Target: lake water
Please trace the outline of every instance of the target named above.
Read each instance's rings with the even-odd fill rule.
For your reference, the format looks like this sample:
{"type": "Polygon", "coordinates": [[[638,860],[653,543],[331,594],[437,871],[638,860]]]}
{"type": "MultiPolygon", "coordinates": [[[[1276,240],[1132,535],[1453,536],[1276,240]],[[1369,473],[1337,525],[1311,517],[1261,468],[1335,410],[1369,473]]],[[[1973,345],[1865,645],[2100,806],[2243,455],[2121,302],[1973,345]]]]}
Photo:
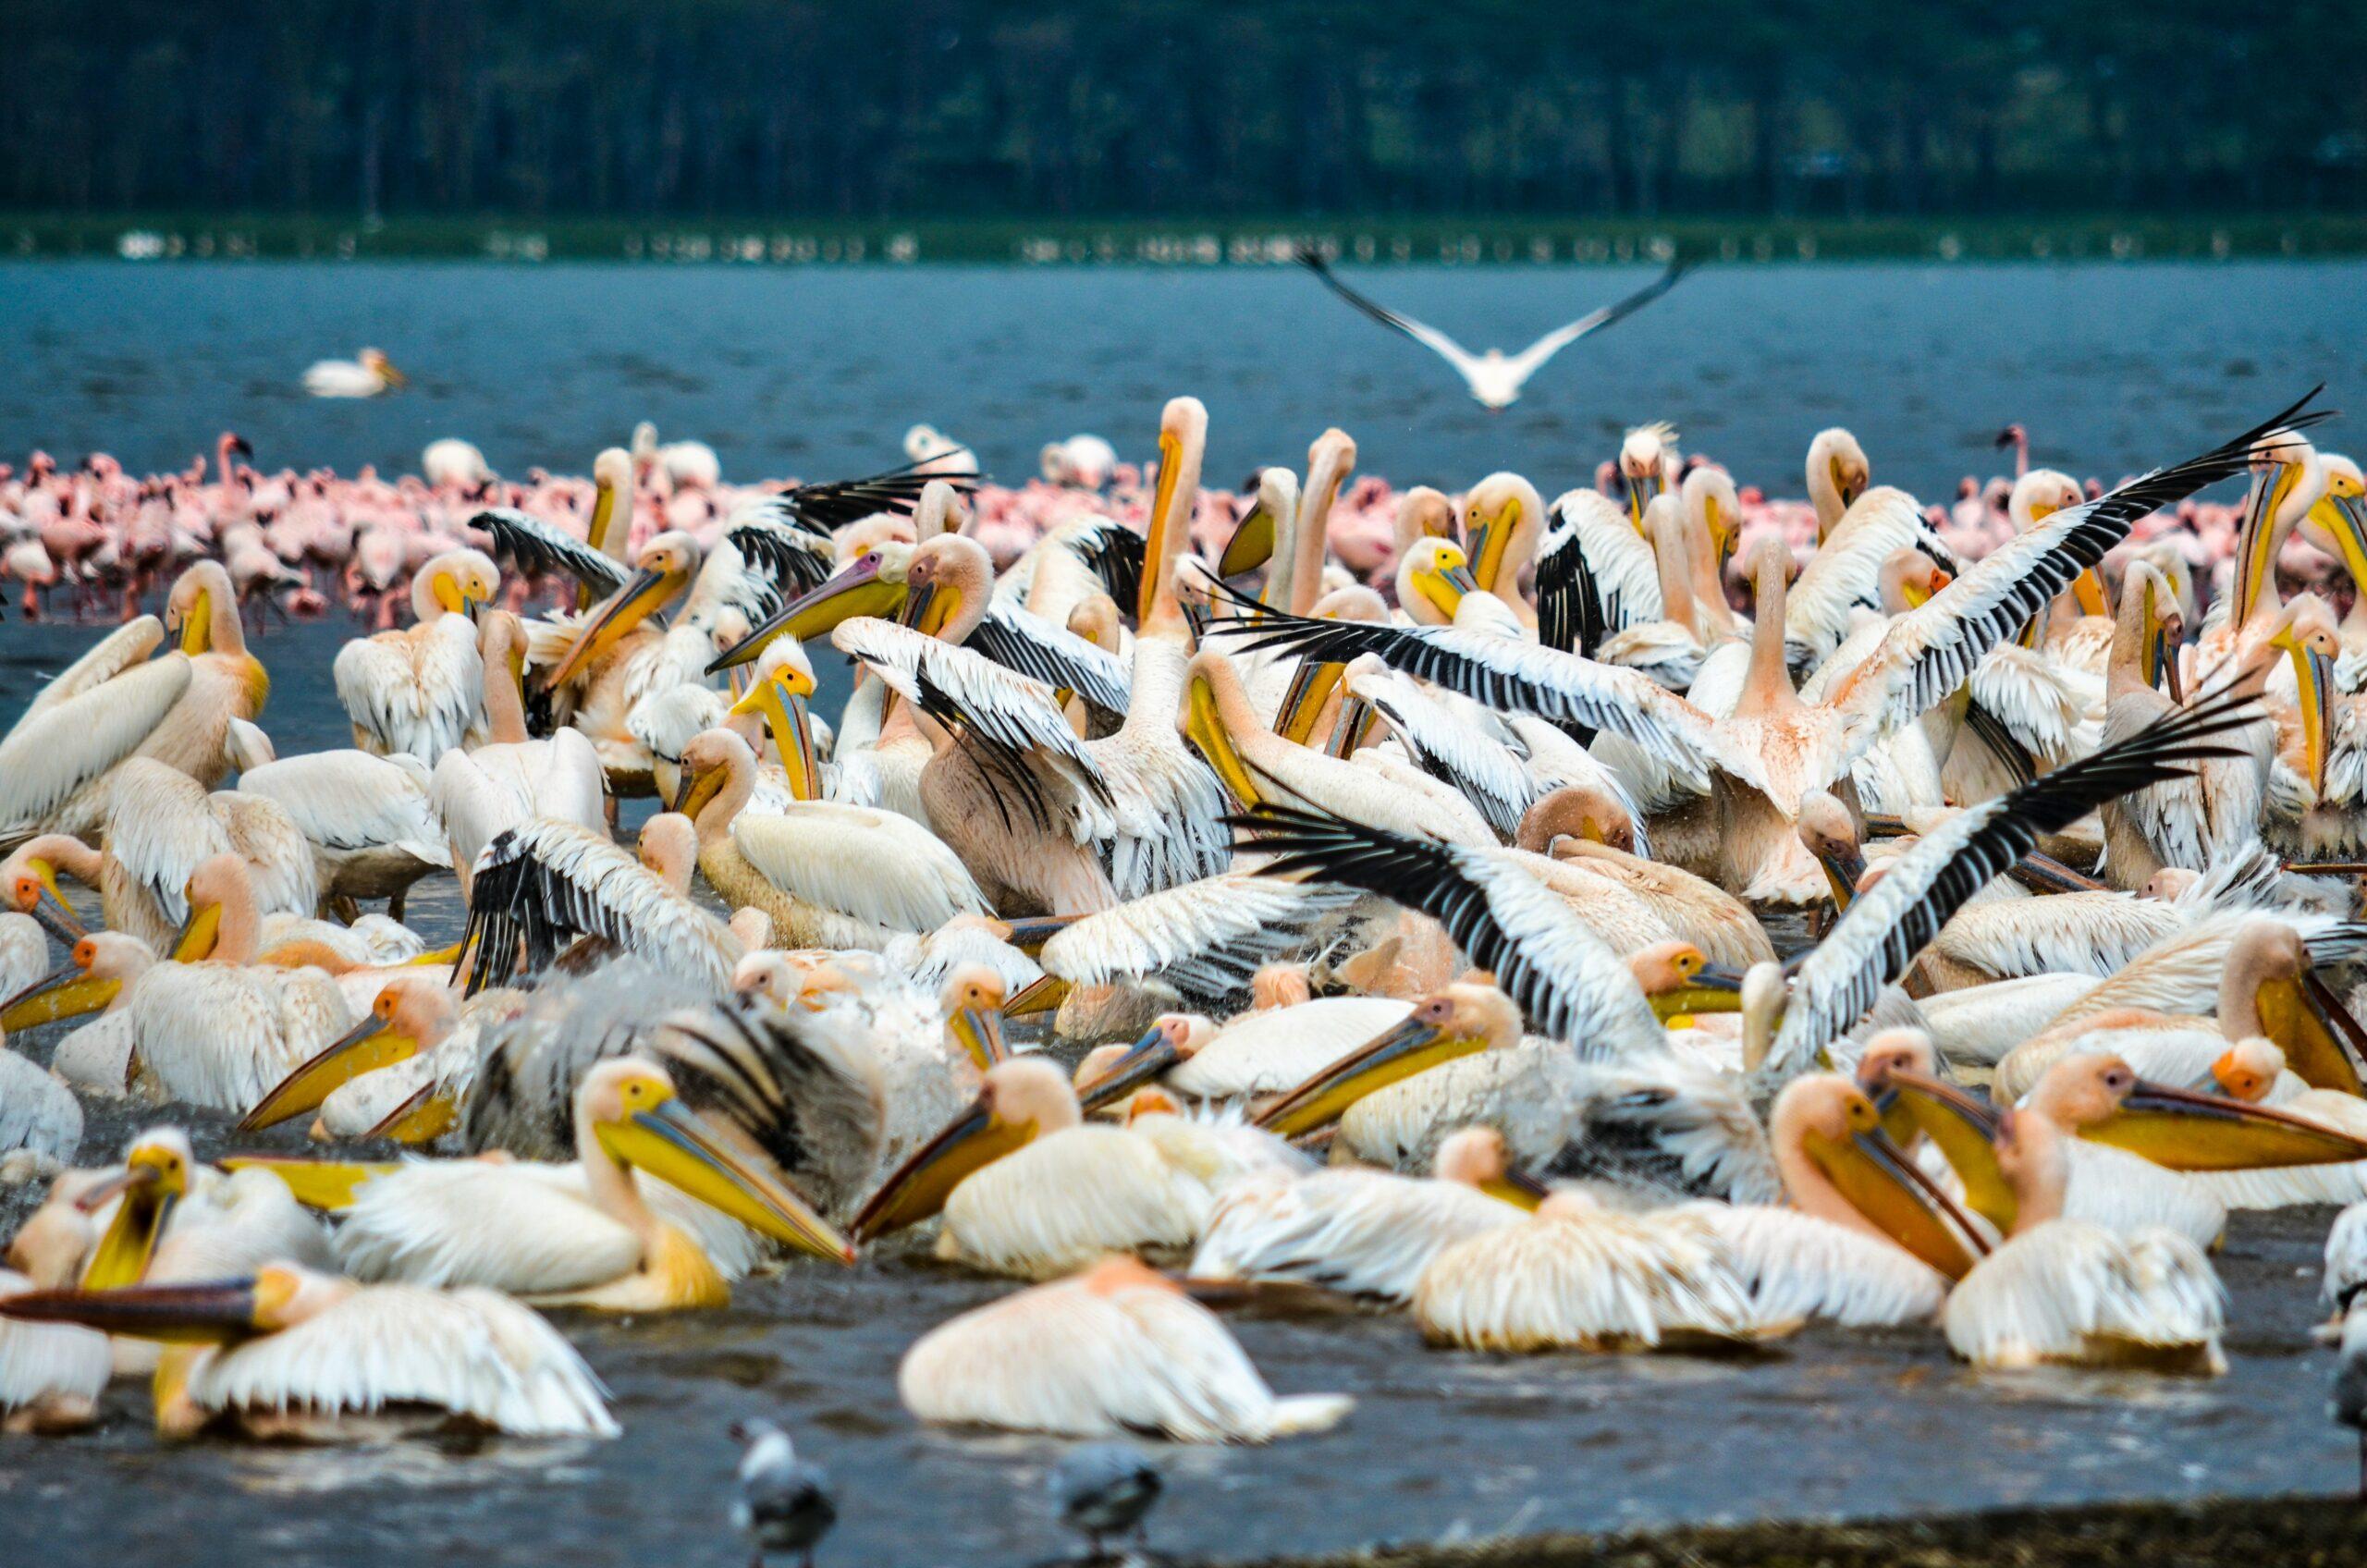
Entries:
{"type": "MultiPolygon", "coordinates": [[[[1512,410],[1490,415],[1434,355],[1356,315],[1296,268],[1009,270],[953,267],[777,270],[609,265],[35,263],[0,265],[0,453],[109,451],[138,470],[181,465],[227,427],[250,437],[265,465],[412,468],[425,441],[451,434],[477,441],[498,469],[581,471],[641,419],[717,446],[729,475],[839,477],[900,461],[901,431],[925,420],[975,445],[997,474],[1024,477],[1042,441],[1089,429],[1145,456],[1163,398],[1191,391],[1211,409],[1210,479],[1228,484],[1264,462],[1303,463],[1307,442],[1331,423],[1358,437],[1364,471],[1458,487],[1497,467],[1526,472],[1548,491],[1588,479],[1627,423],[1664,418],[1747,482],[1797,495],[1807,438],[1824,424],[1846,422],[1862,437],[1880,480],[1944,497],[1960,474],[1995,472],[1994,433],[2011,420],[2030,427],[2038,459],[2111,477],[2197,449],[2326,380],[2338,403],[2367,367],[2367,263],[2194,264],[1885,264],[1702,269],[1646,312],[1563,352],[1512,410]],[[410,392],[368,402],[315,401],[298,386],[307,362],[380,346],[413,378],[410,392]]],[[[1474,347],[1508,349],[1643,282],[1648,268],[1355,268],[1359,287],[1474,347]]]]}
{"type": "MultiPolygon", "coordinates": [[[[840,472],[888,461],[904,423],[924,416],[976,441],[995,467],[1023,471],[1042,436],[1092,427],[1141,443],[1162,396],[1190,388],[1211,404],[1219,476],[1297,451],[1327,422],[1356,433],[1369,470],[1455,480],[1503,464],[1576,477],[1630,418],[1669,415],[1746,474],[1784,484],[1811,429],[1844,419],[1864,435],[1881,474],[1930,489],[1994,463],[1986,440],[2012,417],[2082,467],[2107,472],[2192,449],[2323,378],[2355,386],[2367,319],[2367,268],[2348,265],[2058,270],[1885,267],[1703,274],[1650,313],[1552,366],[1511,414],[1486,416],[1423,354],[1335,310],[1306,279],[1278,273],[706,272],[462,267],[0,267],[0,450],[105,448],[140,466],[179,462],[226,425],[251,435],[267,463],[402,463],[427,436],[466,431],[503,466],[584,462],[641,416],[716,441],[730,471],[840,472]],[[371,340],[411,363],[417,390],[373,404],[316,404],[292,390],[304,361],[371,340]]],[[[2351,1442],[2323,1417],[2333,1357],[2308,1345],[2326,1210],[2239,1219],[2216,1263],[2231,1292],[2230,1376],[2210,1383],[2068,1372],[1976,1377],[1951,1363],[1936,1331],[1804,1334],[1764,1361],[1485,1356],[1426,1350],[1404,1317],[1236,1320],[1248,1353],[1282,1391],[1351,1390],[1363,1403],[1340,1432],[1261,1451],[1161,1450],[1171,1490],[1151,1528],[1162,1551],[1241,1558],[1519,1529],[1605,1529],[1665,1521],[1910,1513],[2101,1498],[2339,1491],[2355,1478],[2351,1442]]],[[[0,1501],[44,1562],[195,1562],[413,1568],[420,1562],[737,1567],[746,1555],[724,1523],[738,1415],[781,1414],[841,1488],[826,1564],[1018,1563],[1067,1551],[1036,1496],[1058,1442],[921,1430],[895,1403],[895,1361],[918,1332],[1004,1290],[892,1250],[850,1272],[808,1267],[742,1286],[730,1311],[632,1322],[560,1318],[613,1390],[625,1437],[610,1445],[412,1445],[358,1452],[153,1443],[144,1388],[118,1387],[101,1432],[64,1441],[0,1440],[0,1501]]],[[[1633,280],[1591,271],[1385,274],[1374,290],[1474,338],[1514,339],[1633,280]]],[[[337,619],[264,637],[257,650],[278,676],[264,722],[287,753],[346,743],[325,667],[349,628],[337,619]]],[[[0,726],[97,631],[0,623],[0,726]]],[[[115,1146],[148,1115],[94,1114],[87,1158],[115,1146]]],[[[449,931],[453,900],[423,890],[412,906],[423,928],[449,931]]],[[[201,1154],[227,1147],[227,1117],[195,1116],[201,1154]]]]}

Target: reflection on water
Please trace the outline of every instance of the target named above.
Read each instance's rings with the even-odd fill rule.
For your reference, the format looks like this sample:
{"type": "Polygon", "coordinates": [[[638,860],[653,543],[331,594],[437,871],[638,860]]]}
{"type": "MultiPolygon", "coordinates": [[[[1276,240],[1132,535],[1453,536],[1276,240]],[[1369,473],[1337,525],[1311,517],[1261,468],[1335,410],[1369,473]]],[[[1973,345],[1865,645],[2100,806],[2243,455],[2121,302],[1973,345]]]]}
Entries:
{"type": "Polygon", "coordinates": [[[491,1440],[472,1437],[427,1439],[349,1446],[243,1445],[233,1448],[230,1473],[233,1483],[251,1495],[264,1498],[328,1493],[382,1487],[421,1488],[482,1486],[496,1483],[553,1487],[578,1485],[595,1475],[587,1462],[597,1445],[576,1440],[541,1441],[491,1440]]]}

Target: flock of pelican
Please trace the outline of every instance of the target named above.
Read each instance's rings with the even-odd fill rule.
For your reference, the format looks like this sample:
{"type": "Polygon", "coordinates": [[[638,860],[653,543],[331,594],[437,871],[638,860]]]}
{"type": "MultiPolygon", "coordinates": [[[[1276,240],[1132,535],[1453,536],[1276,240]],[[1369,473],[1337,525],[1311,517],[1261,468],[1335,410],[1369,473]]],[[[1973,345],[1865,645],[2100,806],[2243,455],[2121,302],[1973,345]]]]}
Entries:
{"type": "MultiPolygon", "coordinates": [[[[48,1182],[0,1272],[0,1416],[12,1430],[87,1426],[111,1378],[151,1378],[157,1430],[333,1439],[460,1423],[525,1437],[615,1433],[604,1389],[545,1312],[708,1309],[749,1277],[924,1246],[946,1266],[1021,1282],[911,1345],[896,1390],[920,1421],[1094,1438],[1259,1443],[1334,1426],[1353,1399],[1271,1387],[1220,1316],[1240,1300],[1345,1298],[1462,1352],[1766,1353],[1808,1321],[1925,1329],[1976,1368],[2096,1364],[2204,1376],[2225,1367],[2225,1298],[2209,1256],[2233,1210],[2367,1200],[2357,857],[2367,841],[2367,611],[2280,593],[2275,563],[2296,533],[2367,577],[2358,469],[2313,447],[2311,400],[2099,495],[2042,469],[2015,484],[2010,541],[1962,560],[1845,430],[1817,435],[1804,470],[1820,540],[1803,564],[1773,539],[1736,561],[1736,487],[1649,425],[1622,444],[1617,496],[1491,473],[1461,496],[1407,492],[1386,595],[1333,559],[1327,525],[1357,458],[1342,431],[1268,471],[1220,550],[1194,548],[1208,413],[1187,397],[1165,406],[1147,518],[1080,515],[1001,569],[973,535],[968,479],[910,472],[752,499],[713,527],[629,534],[630,455],[607,451],[576,525],[494,507],[411,577],[409,622],[348,643],[330,671],[352,746],[280,757],[262,726],[273,682],[213,561],[54,678],[0,743],[0,1176],[48,1182]],[[2250,484],[2231,582],[2198,582],[2177,552],[2131,547],[2138,522],[2233,478],[2250,484]],[[449,876],[466,902],[458,941],[432,942],[402,923],[409,889],[449,876]],[[128,1098],[158,1119],[120,1151],[83,1148],[83,1106],[128,1098]],[[842,657],[854,674],[843,709],[811,706],[842,657]],[[628,839],[619,802],[656,806],[628,839]]],[[[2347,1310],[2367,1272],[2367,1209],[2349,1209],[2328,1245],[2328,1297],[2347,1310]]],[[[2341,1332],[2367,1355],[2367,1305],[2341,1332]]]]}

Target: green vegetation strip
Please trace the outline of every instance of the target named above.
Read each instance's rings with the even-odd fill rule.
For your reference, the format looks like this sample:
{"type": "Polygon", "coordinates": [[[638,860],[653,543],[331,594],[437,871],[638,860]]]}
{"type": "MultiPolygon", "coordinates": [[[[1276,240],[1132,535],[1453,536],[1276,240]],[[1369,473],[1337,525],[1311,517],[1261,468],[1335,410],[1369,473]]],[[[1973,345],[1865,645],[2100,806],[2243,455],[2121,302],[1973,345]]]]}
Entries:
{"type": "Polygon", "coordinates": [[[420,217],[366,221],[287,214],[0,214],[0,257],[164,260],[486,260],[527,263],[570,260],[709,265],[901,264],[918,262],[1035,265],[1249,265],[1287,263],[1296,244],[1309,241],[1351,263],[1515,265],[1646,263],[1678,255],[1707,262],[2186,260],[2367,255],[2367,216],[2043,218],[2026,220],[1466,220],[1449,217],[1075,222],[980,220],[900,223],[750,218],[647,222],[420,217]]]}

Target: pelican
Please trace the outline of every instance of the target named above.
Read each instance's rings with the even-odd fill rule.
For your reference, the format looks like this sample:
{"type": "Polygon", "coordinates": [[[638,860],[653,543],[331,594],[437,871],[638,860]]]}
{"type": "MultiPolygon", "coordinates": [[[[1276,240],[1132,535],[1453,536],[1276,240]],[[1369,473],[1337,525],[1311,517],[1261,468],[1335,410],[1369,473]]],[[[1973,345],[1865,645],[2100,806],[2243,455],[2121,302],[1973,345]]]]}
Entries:
{"type": "Polygon", "coordinates": [[[386,900],[389,918],[401,920],[408,888],[422,877],[454,864],[448,840],[429,797],[429,768],[405,753],[382,757],[349,748],[278,759],[263,730],[240,719],[230,726],[230,743],[239,774],[239,794],[274,802],[287,814],[310,846],[319,900],[350,919],[357,916],[359,900],[386,900]]]}
{"type": "MultiPolygon", "coordinates": [[[[2310,1204],[2349,1205],[2367,1196],[2367,1166],[2331,1163],[2238,1170],[2196,1171],[2188,1178],[2236,1208],[2271,1208],[2310,1204]]],[[[2285,1079],[2286,1055],[2272,1040],[2253,1035],[2237,1040],[2214,1064],[2210,1074],[2223,1092],[2235,1099],[2256,1104],[2267,1102],[2285,1079]]],[[[2367,1102],[2352,1092],[2310,1087],[2292,1094],[2276,1093],[2273,1104],[2287,1114],[2357,1138],[2367,1137],[2367,1102]]]]}
{"type": "Polygon", "coordinates": [[[1539,639],[1545,646],[1567,653],[1594,654],[1612,634],[1664,619],[1668,611],[1661,597],[1660,563],[1642,530],[1639,511],[1630,515],[1595,489],[1564,492],[1551,506],[1551,521],[1535,555],[1539,639]]]}
{"type": "Polygon", "coordinates": [[[1565,1190],[1547,1198],[1533,1214],[1512,1225],[1490,1228],[1438,1251],[1420,1275],[1411,1305],[1427,1341],[1471,1349],[1520,1352],[1575,1349],[1603,1353],[1747,1344],[1773,1337],[1792,1326],[1761,1321],[1746,1290],[1728,1269],[1714,1234],[1699,1221],[1674,1215],[1628,1216],[1603,1209],[1583,1193],[1565,1190]]]}
{"type": "Polygon", "coordinates": [[[141,753],[188,774],[205,789],[215,789],[231,766],[227,727],[234,719],[259,720],[270,692],[270,679],[263,664],[247,650],[235,588],[226,570],[216,562],[202,560],[191,565],[175,583],[166,602],[164,628],[179,638],[179,650],[190,661],[190,674],[186,692],[140,748],[141,753]]]}
{"type": "MultiPolygon", "coordinates": [[[[1196,1242],[1220,1186],[1245,1168],[1242,1157],[1212,1132],[1171,1114],[1145,1116],[1122,1128],[1085,1123],[1069,1081],[1048,1061],[1020,1057],[988,1069],[975,1104],[918,1152],[866,1203],[853,1228],[858,1239],[869,1240],[944,1211],[938,1255],[988,1271],[1042,1280],[1069,1271],[1106,1252],[1141,1250],[1183,1255],[1196,1242]]],[[[1277,1145],[1259,1151],[1265,1167],[1294,1168],[1297,1158],[1277,1145]]]]}
{"type": "Polygon", "coordinates": [[[499,588],[499,571],[491,559],[476,550],[461,549],[435,556],[420,568],[411,585],[414,625],[348,642],[337,654],[332,671],[337,693],[350,718],[355,747],[374,755],[408,754],[431,766],[481,721],[485,682],[471,606],[494,604],[499,588]]]}
{"type": "Polygon", "coordinates": [[[430,804],[446,827],[450,862],[460,878],[464,900],[470,895],[478,857],[499,833],[538,820],[557,821],[595,832],[603,829],[605,786],[598,755],[583,730],[562,727],[546,740],[529,738],[520,676],[524,655],[524,634],[514,615],[497,610],[488,614],[480,631],[486,742],[470,751],[448,751],[435,762],[429,790],[430,804]]]}
{"type": "Polygon", "coordinates": [[[1335,997],[1245,1013],[1220,1027],[1190,1015],[1169,1015],[1121,1056],[1104,1060],[1098,1076],[1079,1082],[1096,1106],[1111,1102],[1139,1084],[1156,1077],[1177,1095],[1198,1100],[1241,1100],[1282,1094],[1325,1070],[1403,1022],[1412,1010],[1410,1004],[1383,998],[1335,997]]]}
{"type": "Polygon", "coordinates": [[[410,1163],[359,1185],[336,1237],[338,1261],[358,1279],[441,1286],[479,1285],[539,1303],[630,1313],[719,1306],[730,1300],[730,1284],[695,1237],[653,1210],[635,1181],[637,1171],[668,1182],[718,1211],[798,1250],[852,1264],[854,1252],[806,1202],[735,1153],[726,1136],[682,1105],[668,1070],[655,1062],[628,1059],[600,1062],[584,1074],[574,1100],[575,1169],[476,1160],[410,1163]]]}
{"type": "MultiPolygon", "coordinates": [[[[107,1336],[70,1325],[0,1319],[0,1433],[50,1435],[84,1429],[97,1423],[99,1402],[113,1376],[113,1358],[107,1336]]],[[[0,1268],[0,1302],[28,1293],[33,1285],[25,1274],[0,1268]]]]}
{"type": "Polygon", "coordinates": [[[1848,509],[1870,485],[1870,464],[1860,444],[1851,432],[1838,426],[1819,432],[1811,440],[1807,452],[1805,478],[1807,495],[1817,516],[1820,545],[1834,532],[1848,509]]]}
{"type": "MultiPolygon", "coordinates": [[[[583,615],[563,648],[546,666],[539,655],[530,655],[536,684],[564,705],[570,724],[590,737],[614,794],[645,794],[651,787],[648,759],[625,723],[633,704],[660,686],[695,678],[713,650],[678,667],[668,661],[668,637],[646,623],[689,587],[698,573],[702,552],[690,534],[671,531],[650,539],[639,551],[632,578],[583,615]]],[[[698,631],[690,617],[684,616],[681,631],[698,631]]]]}
{"type": "Polygon", "coordinates": [[[1562,349],[1633,313],[1671,289],[1687,270],[1683,263],[1671,262],[1659,277],[1637,291],[1547,333],[1517,354],[1508,356],[1494,348],[1475,355],[1441,331],[1375,303],[1337,278],[1320,253],[1302,246],[1297,259],[1349,304],[1371,319],[1418,342],[1446,361],[1461,375],[1474,399],[1493,411],[1514,404],[1527,381],[1562,349]]]}
{"type": "Polygon", "coordinates": [[[488,1290],[443,1292],[410,1286],[366,1286],[282,1263],[223,1283],[140,1285],[113,1291],[37,1292],[0,1300],[0,1316],[22,1321],[68,1323],[167,1342],[153,1385],[156,1431],[168,1439],[188,1439],[217,1426],[250,1438],[324,1441],[377,1440],[392,1433],[438,1429],[456,1422],[513,1436],[609,1438],[618,1434],[596,1379],[564,1338],[533,1311],[488,1290]]]}
{"type": "Polygon", "coordinates": [[[1257,1443],[1332,1427],[1354,1408],[1347,1395],[1275,1396],[1220,1321],[1164,1278],[1131,1258],[1112,1257],[1073,1278],[1026,1290],[963,1314],[927,1332],[906,1352],[898,1368],[898,1392],[907,1409],[923,1421],[1091,1438],[1152,1433],[1171,1441],[1257,1443]]]}
{"type": "Polygon", "coordinates": [[[0,1026],[0,1184],[16,1185],[33,1175],[53,1173],[73,1158],[81,1141],[84,1122],[80,1106],[69,1088],[27,1057],[6,1050],[5,1028],[0,1026]]]}
{"type": "Polygon", "coordinates": [[[774,941],[784,947],[880,948],[897,933],[933,931],[959,914],[985,915],[985,901],[962,864],[940,839],[901,815],[882,810],[818,800],[819,773],[810,750],[782,736],[794,798],[777,815],[746,809],[755,788],[756,762],[744,739],[719,729],[693,739],[683,752],[683,787],[676,806],[695,822],[699,870],[730,906],[762,908],[772,918],[774,941]]]}
{"type": "Polygon", "coordinates": [[[2064,1214],[2064,1196],[2071,1176],[2065,1133],[2044,1115],[2010,1111],[2000,1115],[1994,1139],[1997,1165],[2015,1202],[2014,1219],[2005,1240],[1959,1280],[1944,1308],[1943,1326],[1952,1352],[1979,1366],[2014,1368],[2050,1363],[2138,1367],[2215,1376],[2226,1368],[2218,1340],[2224,1322],[2224,1292],[2202,1251],[2177,1231],[2152,1227],[2124,1236],[2064,1214]]]}
{"type": "Polygon", "coordinates": [[[1432,1180],[1354,1169],[1327,1170],[1294,1178],[1279,1175],[1245,1179],[1228,1191],[1213,1210],[1186,1275],[1193,1280],[1293,1280],[1400,1307],[1409,1303],[1425,1267],[1441,1249],[1478,1232],[1518,1221],[1546,1195],[1543,1187],[1509,1168],[1503,1137],[1491,1127],[1462,1129],[1441,1145],[1432,1180]]]}
{"type": "Polygon", "coordinates": [[[323,360],[314,362],[302,373],[302,386],[308,394],[320,398],[370,398],[408,385],[406,376],[395,367],[383,351],[374,348],[362,348],[352,361],[323,360]]]}
{"type": "Polygon", "coordinates": [[[165,640],[164,627],[154,617],[142,616],[104,639],[43,689],[0,743],[0,847],[48,831],[95,839],[110,799],[109,774],[151,741],[188,692],[193,671],[192,662],[177,649],[149,659],[165,640]]]}
{"type": "Polygon", "coordinates": [[[135,1034],[125,994],[155,962],[155,955],[143,942],[119,933],[97,932],[78,938],[66,963],[0,1002],[0,1030],[21,1029],[104,1011],[104,1016],[61,1038],[51,1060],[52,1069],[71,1085],[117,1097],[130,1093],[135,1034]]]}
{"type": "Polygon", "coordinates": [[[497,835],[476,862],[466,943],[476,944],[468,981],[471,992],[546,966],[558,953],[561,937],[594,937],[657,962],[722,993],[745,949],[726,925],[693,900],[686,889],[696,851],[695,830],[681,817],[668,813],[644,827],[642,857],[613,844],[602,831],[542,818],[497,835]]]}

